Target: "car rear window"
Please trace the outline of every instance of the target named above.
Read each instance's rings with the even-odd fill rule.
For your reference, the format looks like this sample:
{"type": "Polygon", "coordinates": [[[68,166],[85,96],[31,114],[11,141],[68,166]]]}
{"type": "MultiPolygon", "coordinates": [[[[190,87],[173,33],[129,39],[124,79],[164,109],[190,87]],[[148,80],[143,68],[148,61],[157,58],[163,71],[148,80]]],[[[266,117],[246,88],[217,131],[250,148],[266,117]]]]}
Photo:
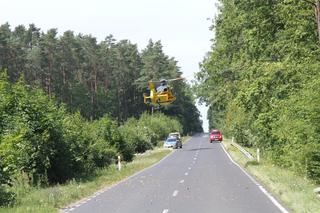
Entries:
{"type": "Polygon", "coordinates": [[[220,132],[218,131],[212,131],[211,134],[220,134],[220,132]]]}
{"type": "Polygon", "coordinates": [[[176,140],[176,138],[171,138],[167,139],[167,142],[175,142],[176,140]]]}

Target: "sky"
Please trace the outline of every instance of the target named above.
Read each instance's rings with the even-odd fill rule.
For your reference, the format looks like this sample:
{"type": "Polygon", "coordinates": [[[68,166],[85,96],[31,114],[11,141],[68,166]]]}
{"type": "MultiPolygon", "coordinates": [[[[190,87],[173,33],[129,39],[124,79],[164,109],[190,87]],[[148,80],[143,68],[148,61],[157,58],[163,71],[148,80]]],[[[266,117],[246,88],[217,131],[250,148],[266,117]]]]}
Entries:
{"type": "MultiPolygon", "coordinates": [[[[161,40],[165,54],[176,59],[184,77],[190,82],[193,78],[194,73],[199,71],[199,64],[210,49],[213,32],[209,30],[212,20],[216,15],[217,11],[216,6],[217,0],[89,0],[56,0],[52,1],[38,0],[0,0],[0,6],[1,10],[0,17],[0,24],[9,23],[13,29],[16,26],[22,24],[26,26],[33,23],[44,32],[51,28],[58,28],[59,35],[68,30],[74,31],[75,33],[90,34],[98,39],[98,41],[104,40],[107,35],[112,34],[116,40],[127,39],[136,44],[140,50],[145,48],[149,40],[157,41],[161,40]]],[[[198,106],[202,116],[204,130],[208,131],[208,122],[206,117],[207,107],[203,106],[198,106]]]]}

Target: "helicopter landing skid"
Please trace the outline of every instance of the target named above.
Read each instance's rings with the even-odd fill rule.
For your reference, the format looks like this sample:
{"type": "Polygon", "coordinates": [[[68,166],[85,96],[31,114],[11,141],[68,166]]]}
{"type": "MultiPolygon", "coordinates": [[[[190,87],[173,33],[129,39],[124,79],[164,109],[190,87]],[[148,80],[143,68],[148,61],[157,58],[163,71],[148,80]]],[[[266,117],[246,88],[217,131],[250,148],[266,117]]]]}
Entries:
{"type": "Polygon", "coordinates": [[[159,110],[165,108],[164,106],[159,105],[155,107],[155,110],[159,110]]]}

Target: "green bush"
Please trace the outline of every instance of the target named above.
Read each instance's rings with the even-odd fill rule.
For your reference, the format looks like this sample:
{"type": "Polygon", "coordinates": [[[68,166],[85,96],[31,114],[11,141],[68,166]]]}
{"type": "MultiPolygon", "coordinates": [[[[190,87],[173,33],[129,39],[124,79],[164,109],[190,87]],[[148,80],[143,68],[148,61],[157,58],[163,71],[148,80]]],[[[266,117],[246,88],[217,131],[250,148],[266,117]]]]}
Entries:
{"type": "Polygon", "coordinates": [[[160,113],[154,113],[153,115],[149,115],[145,113],[143,113],[139,121],[142,124],[140,125],[151,129],[151,131],[155,133],[156,138],[154,139],[158,140],[162,140],[166,138],[170,132],[182,132],[182,127],[180,123],[176,120],[165,115],[160,113]]]}
{"type": "Polygon", "coordinates": [[[114,162],[118,154],[127,155],[134,155],[131,153],[127,153],[125,147],[124,143],[117,128],[116,123],[107,117],[104,117],[99,120],[92,122],[87,121],[78,113],[67,116],[64,120],[64,139],[69,146],[71,157],[72,155],[72,165],[73,177],[76,173],[81,174],[87,174],[94,170],[95,168],[108,166],[114,162]]]}
{"type": "Polygon", "coordinates": [[[306,161],[306,165],[307,177],[308,177],[314,180],[318,183],[320,183],[320,151],[319,149],[320,147],[317,147],[319,148],[308,153],[307,159],[306,161]]]}
{"type": "Polygon", "coordinates": [[[149,149],[151,149],[156,146],[159,140],[163,140],[167,137],[170,132],[182,132],[182,128],[180,123],[176,120],[164,115],[165,114],[156,113],[152,115],[145,113],[143,113],[139,120],[132,118],[127,121],[120,129],[120,131],[124,140],[133,147],[135,152],[140,153],[144,152],[149,149]]]}
{"type": "Polygon", "coordinates": [[[78,174],[85,174],[92,171],[94,168],[94,164],[89,157],[90,151],[89,147],[92,141],[88,133],[90,129],[88,128],[89,124],[78,112],[74,114],[65,116],[63,120],[63,135],[65,143],[68,144],[68,148],[70,153],[71,161],[70,177],[72,177],[78,174]]]}
{"type": "Polygon", "coordinates": [[[89,159],[94,163],[95,167],[96,168],[100,168],[108,166],[113,163],[114,163],[117,155],[117,153],[115,149],[110,147],[104,140],[99,140],[101,141],[96,141],[96,142],[90,145],[89,150],[90,150],[89,159]]]}
{"type": "MultiPolygon", "coordinates": [[[[164,139],[170,132],[183,130],[179,122],[162,114],[149,115],[144,113],[139,120],[130,119],[120,128],[108,115],[92,122],[85,120],[79,113],[68,114],[63,106],[56,105],[54,98],[50,98],[40,90],[30,88],[24,85],[23,80],[11,85],[7,81],[5,74],[1,74],[0,81],[0,183],[13,183],[24,175],[23,181],[31,185],[42,184],[61,183],[78,176],[84,176],[91,173],[97,168],[106,167],[115,162],[119,154],[126,161],[131,161],[135,153],[140,153],[153,148],[160,139],[164,139]]],[[[2,192],[2,201],[7,193],[2,192]]]]}
{"type": "Polygon", "coordinates": [[[0,81],[0,160],[0,183],[6,183],[19,178],[22,172],[29,178],[25,179],[31,184],[35,184],[60,183],[76,176],[90,174],[95,168],[107,166],[113,163],[118,155],[122,155],[125,160],[131,160],[134,152],[132,148],[123,140],[118,130],[117,124],[108,117],[104,117],[99,120],[92,122],[86,121],[79,113],[71,114],[67,114],[63,106],[59,106],[54,102],[55,98],[49,99],[42,91],[28,88],[21,81],[12,85],[8,84],[5,74],[2,74],[0,81]]]}
{"type": "Polygon", "coordinates": [[[9,192],[4,189],[4,188],[0,186],[0,209],[3,206],[8,206],[14,204],[16,197],[16,196],[13,192],[9,192]]]}
{"type": "Polygon", "coordinates": [[[128,161],[132,160],[134,152],[134,151],[131,145],[124,140],[119,130],[116,122],[112,120],[109,116],[105,116],[100,119],[92,123],[90,132],[95,135],[91,137],[104,140],[104,143],[111,147],[115,149],[117,155],[121,155],[123,160],[128,161]]]}
{"type": "Polygon", "coordinates": [[[30,90],[25,87],[21,81],[7,89],[6,98],[7,107],[2,107],[2,120],[0,142],[0,149],[1,167],[9,174],[13,177],[22,171],[28,174],[31,182],[35,183],[48,181],[53,182],[66,179],[66,172],[63,172],[69,168],[64,168],[67,164],[69,154],[65,148],[66,144],[63,142],[62,125],[62,118],[65,112],[63,108],[58,107],[44,94],[39,90],[30,90]],[[54,162],[59,159],[59,163],[54,162]]]}
{"type": "Polygon", "coordinates": [[[151,144],[152,138],[151,140],[153,134],[155,133],[151,132],[149,128],[145,126],[141,126],[141,125],[137,119],[131,118],[126,121],[124,125],[120,127],[120,131],[124,140],[127,142],[128,146],[132,148],[133,149],[135,153],[142,153],[149,149],[152,149],[152,142],[151,144]]]}

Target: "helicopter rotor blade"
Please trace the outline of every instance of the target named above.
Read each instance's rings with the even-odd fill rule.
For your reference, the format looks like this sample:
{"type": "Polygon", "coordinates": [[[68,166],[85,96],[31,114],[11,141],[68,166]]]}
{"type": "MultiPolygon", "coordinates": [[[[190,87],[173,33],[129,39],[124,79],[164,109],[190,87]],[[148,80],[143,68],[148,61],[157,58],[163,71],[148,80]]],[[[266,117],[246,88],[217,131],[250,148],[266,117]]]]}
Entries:
{"type": "Polygon", "coordinates": [[[148,81],[140,80],[135,80],[133,83],[133,85],[144,85],[150,82],[153,83],[157,83],[157,81],[147,80],[148,81]]]}
{"type": "Polygon", "coordinates": [[[146,81],[140,80],[142,81],[138,80],[137,80],[133,83],[136,85],[141,85],[141,84],[150,82],[151,83],[161,83],[164,79],[164,81],[169,82],[181,80],[186,79],[183,77],[177,77],[179,78],[167,79],[163,78],[162,80],[152,80],[146,81]]]}
{"type": "Polygon", "coordinates": [[[171,79],[167,79],[168,82],[176,81],[186,79],[183,77],[179,77],[177,78],[171,79]]]}

